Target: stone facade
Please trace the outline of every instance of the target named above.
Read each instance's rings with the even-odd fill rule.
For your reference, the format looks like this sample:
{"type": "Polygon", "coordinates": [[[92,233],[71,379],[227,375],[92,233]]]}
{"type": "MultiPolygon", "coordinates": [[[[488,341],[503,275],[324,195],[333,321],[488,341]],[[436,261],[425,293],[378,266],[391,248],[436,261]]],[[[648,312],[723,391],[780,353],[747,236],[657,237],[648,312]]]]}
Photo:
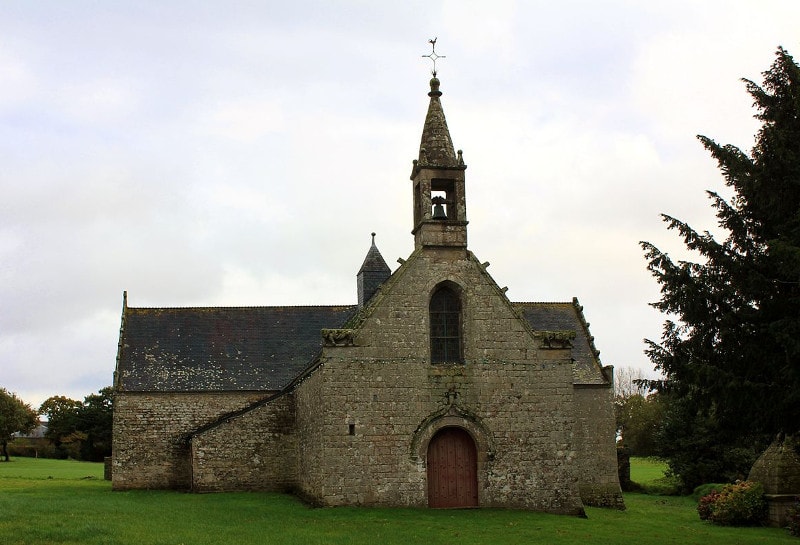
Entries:
{"type": "MultiPolygon", "coordinates": [[[[613,391],[610,387],[592,385],[588,386],[576,385],[574,394],[576,418],[575,437],[577,464],[582,470],[580,481],[580,496],[587,505],[618,508],[623,506],[621,498],[617,454],[616,448],[609,448],[608,437],[614,437],[616,433],[615,419],[613,408],[613,391]]],[[[613,377],[608,377],[610,383],[613,384],[613,377]]],[[[606,368],[608,373],[612,369],[606,368]]]]}
{"type": "Polygon", "coordinates": [[[112,460],[114,489],[163,488],[190,489],[192,485],[192,471],[190,453],[190,435],[197,429],[215,421],[222,415],[239,410],[265,397],[264,393],[200,392],[147,392],[127,392],[117,389],[114,402],[112,460]]]}
{"type": "Polygon", "coordinates": [[[293,393],[278,394],[240,414],[233,415],[193,434],[191,441],[192,489],[199,492],[247,490],[294,491],[297,481],[297,436],[295,432],[295,405],[293,393]]]}
{"type": "Polygon", "coordinates": [[[358,328],[353,347],[326,347],[312,376],[298,388],[298,426],[305,441],[301,440],[301,458],[311,459],[301,476],[300,493],[324,505],[427,505],[425,478],[427,440],[441,427],[457,425],[468,430],[478,446],[479,505],[499,507],[509,506],[576,514],[582,511],[575,465],[572,366],[568,349],[539,349],[533,335],[479,263],[466,251],[420,251],[409,259],[376,296],[358,328]],[[429,352],[428,294],[444,281],[462,287],[465,363],[431,364],[426,356],[429,352]]]}
{"type": "Polygon", "coordinates": [[[113,472],[113,488],[177,488],[197,491],[262,490],[291,491],[317,505],[438,506],[443,495],[460,506],[519,508],[582,516],[585,504],[624,508],[617,475],[611,368],[603,368],[578,303],[512,303],[468,248],[463,154],[454,152],[439,99],[439,83],[434,77],[419,156],[412,170],[415,251],[392,273],[373,243],[358,275],[358,305],[335,307],[274,307],[195,309],[129,309],[125,300],[116,375],[113,472]]]}

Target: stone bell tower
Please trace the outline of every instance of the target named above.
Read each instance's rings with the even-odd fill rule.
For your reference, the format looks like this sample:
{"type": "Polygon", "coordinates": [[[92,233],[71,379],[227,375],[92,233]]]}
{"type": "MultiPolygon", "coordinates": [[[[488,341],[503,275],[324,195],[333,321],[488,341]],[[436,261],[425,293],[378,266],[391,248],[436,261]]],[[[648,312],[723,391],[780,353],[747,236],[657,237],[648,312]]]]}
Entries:
{"type": "Polygon", "coordinates": [[[422,135],[418,159],[414,160],[412,173],[414,210],[414,224],[415,250],[424,247],[444,247],[467,248],[467,225],[465,191],[465,168],[461,151],[455,152],[440,100],[441,95],[439,79],[435,75],[430,81],[429,104],[422,135]]]}

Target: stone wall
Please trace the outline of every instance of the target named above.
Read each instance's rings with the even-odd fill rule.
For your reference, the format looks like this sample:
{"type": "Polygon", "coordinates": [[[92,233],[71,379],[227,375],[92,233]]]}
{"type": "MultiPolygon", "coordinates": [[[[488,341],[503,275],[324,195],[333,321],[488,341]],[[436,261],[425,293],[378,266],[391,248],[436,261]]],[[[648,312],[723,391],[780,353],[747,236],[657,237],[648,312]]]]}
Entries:
{"type": "Polygon", "coordinates": [[[568,514],[582,514],[575,464],[576,456],[573,434],[575,423],[570,353],[565,349],[544,350],[479,263],[464,251],[419,252],[391,279],[373,299],[356,334],[355,347],[325,347],[321,366],[297,390],[298,433],[301,437],[300,477],[302,494],[324,505],[427,505],[426,472],[427,443],[438,428],[455,424],[470,432],[478,449],[479,502],[481,506],[526,508],[568,514]],[[463,312],[464,364],[429,364],[428,299],[438,284],[446,279],[461,290],[463,312]]]}
{"type": "Polygon", "coordinates": [[[112,481],[114,490],[141,488],[166,488],[187,489],[191,488],[191,471],[189,441],[189,434],[200,427],[214,421],[221,415],[241,409],[265,397],[266,393],[158,393],[116,392],[113,429],[112,481]]]}
{"type": "Polygon", "coordinates": [[[581,511],[576,476],[574,472],[575,452],[571,441],[572,415],[565,407],[571,407],[571,388],[558,388],[571,374],[568,364],[549,363],[546,370],[519,363],[432,366],[424,362],[396,361],[359,361],[330,359],[298,390],[298,409],[315,413],[298,419],[302,437],[301,488],[303,495],[322,505],[427,505],[426,470],[427,443],[439,428],[456,425],[465,429],[474,437],[478,451],[479,502],[481,506],[525,508],[575,514],[581,511]],[[310,393],[314,383],[324,384],[327,401],[312,404],[310,393]]]}
{"type": "Polygon", "coordinates": [[[616,427],[613,409],[613,389],[610,383],[608,386],[584,386],[576,385],[574,394],[576,410],[575,440],[577,448],[577,464],[580,469],[580,491],[583,502],[589,506],[624,508],[620,485],[615,440],[616,427]]]}
{"type": "Polygon", "coordinates": [[[336,402],[323,394],[326,368],[323,366],[301,383],[295,392],[296,408],[297,456],[297,494],[310,503],[320,504],[327,492],[323,487],[326,456],[329,456],[324,440],[325,415],[331,411],[336,402]]]}
{"type": "Polygon", "coordinates": [[[295,424],[294,398],[291,393],[274,398],[268,402],[242,414],[230,418],[192,437],[191,446],[193,491],[201,492],[240,490],[263,491],[290,491],[297,486],[297,450],[295,424]]]}

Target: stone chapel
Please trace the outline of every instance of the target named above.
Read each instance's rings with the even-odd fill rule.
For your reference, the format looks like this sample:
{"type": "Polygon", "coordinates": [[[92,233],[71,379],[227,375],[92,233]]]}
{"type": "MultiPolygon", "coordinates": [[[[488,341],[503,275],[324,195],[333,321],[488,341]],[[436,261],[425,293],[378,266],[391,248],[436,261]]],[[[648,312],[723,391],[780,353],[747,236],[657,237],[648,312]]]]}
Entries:
{"type": "Polygon", "coordinates": [[[461,151],[455,152],[441,104],[440,81],[433,75],[418,157],[411,171],[414,252],[392,273],[373,241],[357,276],[357,303],[338,306],[172,308],[133,308],[124,296],[114,386],[112,481],[114,489],[171,488],[202,492],[247,490],[291,492],[317,505],[519,508],[582,516],[585,505],[624,508],[617,472],[612,367],[602,367],[579,302],[511,302],[467,245],[466,167],[461,151]]]}

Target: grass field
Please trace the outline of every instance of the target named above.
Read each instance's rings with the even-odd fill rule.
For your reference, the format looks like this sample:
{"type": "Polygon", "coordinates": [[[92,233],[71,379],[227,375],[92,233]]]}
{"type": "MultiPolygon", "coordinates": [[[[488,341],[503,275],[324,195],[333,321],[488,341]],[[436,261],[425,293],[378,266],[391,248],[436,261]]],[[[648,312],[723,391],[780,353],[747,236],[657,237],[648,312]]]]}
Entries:
{"type": "Polygon", "coordinates": [[[665,477],[665,472],[667,468],[665,463],[655,458],[631,458],[631,480],[643,486],[659,481],[665,477]]]}
{"type": "MultiPolygon", "coordinates": [[[[70,461],[14,458],[8,463],[0,463],[0,545],[77,544],[196,545],[213,544],[427,544],[572,544],[579,543],[624,544],[715,544],[800,543],[782,529],[717,527],[699,520],[692,498],[626,494],[626,512],[589,508],[585,519],[519,511],[346,508],[311,509],[289,495],[263,493],[190,494],[166,491],[111,492],[110,483],[102,479],[102,465],[70,461]]],[[[633,480],[659,479],[664,466],[651,460],[632,463],[633,480]]]]}

